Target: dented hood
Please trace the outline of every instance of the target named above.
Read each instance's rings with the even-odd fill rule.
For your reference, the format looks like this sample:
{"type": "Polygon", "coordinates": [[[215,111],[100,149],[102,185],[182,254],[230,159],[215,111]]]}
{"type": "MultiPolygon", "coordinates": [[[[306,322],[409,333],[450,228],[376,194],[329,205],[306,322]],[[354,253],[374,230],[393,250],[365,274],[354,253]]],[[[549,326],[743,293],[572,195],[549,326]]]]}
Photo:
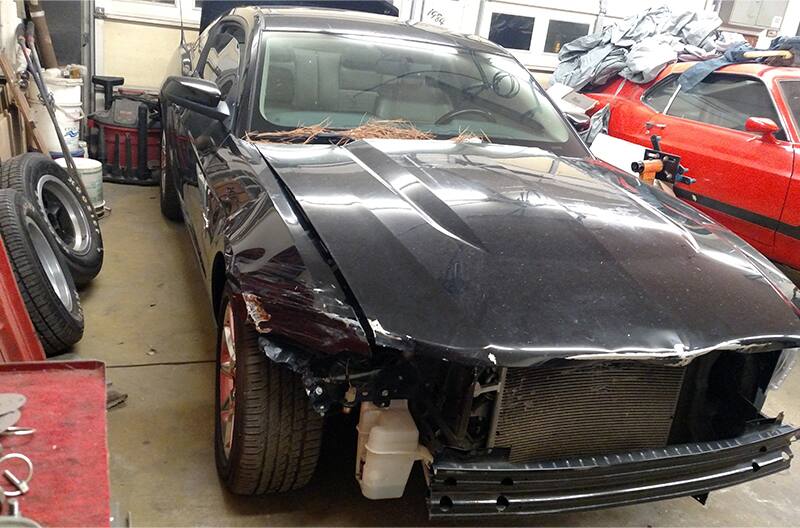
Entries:
{"type": "Polygon", "coordinates": [[[692,208],[594,160],[563,159],[538,148],[431,141],[368,140],[344,145],[257,145],[327,248],[379,345],[436,354],[456,360],[521,367],[555,357],[601,357],[631,354],[643,357],[689,357],[718,347],[737,347],[750,342],[800,343],[800,322],[794,302],[796,288],[766,260],[738,238],[692,208]]]}

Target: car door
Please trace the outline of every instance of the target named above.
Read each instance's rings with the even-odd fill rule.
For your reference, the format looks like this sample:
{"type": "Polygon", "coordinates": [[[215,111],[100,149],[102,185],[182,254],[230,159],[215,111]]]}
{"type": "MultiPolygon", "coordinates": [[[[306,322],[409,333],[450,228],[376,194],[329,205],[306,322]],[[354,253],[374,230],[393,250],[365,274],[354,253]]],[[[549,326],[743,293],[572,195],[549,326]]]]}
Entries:
{"type": "Polygon", "coordinates": [[[667,79],[645,94],[644,103],[664,105],[664,111],[653,115],[644,125],[646,135],[655,134],[661,136],[661,149],[681,156],[682,164],[689,169],[688,175],[697,180],[693,185],[677,184],[674,189],[677,195],[697,206],[763,251],[768,251],[774,243],[775,227],[780,217],[791,179],[794,155],[792,145],[786,139],[785,127],[778,115],[767,87],[760,79],[751,76],[714,73],[689,91],[679,88],[676,75],[667,79]],[[782,129],[775,135],[777,141],[764,140],[760,135],[745,131],[745,121],[750,117],[770,118],[782,129]]]}
{"type": "Polygon", "coordinates": [[[213,220],[212,216],[220,211],[209,178],[209,173],[224,171],[227,167],[224,155],[220,155],[219,151],[229,135],[228,128],[235,120],[238,103],[245,30],[236,20],[223,20],[210,31],[205,49],[201,53],[196,72],[198,76],[216,83],[231,113],[230,123],[225,124],[187,109],[180,109],[180,125],[186,138],[181,170],[182,176],[181,187],[185,216],[190,228],[190,233],[203,268],[211,251],[213,220]]]}
{"type": "MultiPolygon", "coordinates": [[[[777,230],[774,253],[771,257],[780,262],[791,266],[796,269],[800,269],[800,142],[795,142],[795,168],[785,203],[781,220],[777,230]]],[[[787,116],[788,124],[794,127],[794,131],[789,134],[797,140],[800,129],[800,78],[792,76],[778,79],[776,83],[780,97],[777,101],[783,115],[787,116]]]]}
{"type": "Polygon", "coordinates": [[[609,104],[611,110],[608,132],[611,136],[644,146],[651,147],[650,132],[646,124],[651,122],[652,117],[666,106],[668,96],[665,98],[661,90],[658,90],[642,105],[644,91],[640,86],[621,78],[619,82],[612,84],[602,97],[597,97],[601,105],[609,104]]]}

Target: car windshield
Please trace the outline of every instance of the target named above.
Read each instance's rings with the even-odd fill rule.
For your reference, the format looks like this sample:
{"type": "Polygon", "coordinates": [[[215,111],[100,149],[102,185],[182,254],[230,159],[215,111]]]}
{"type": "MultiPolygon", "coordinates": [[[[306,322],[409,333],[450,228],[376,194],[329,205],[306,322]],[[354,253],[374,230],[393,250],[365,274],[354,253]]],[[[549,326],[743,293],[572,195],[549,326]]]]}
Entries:
{"type": "Polygon", "coordinates": [[[779,83],[785,101],[789,109],[796,129],[800,129],[800,80],[781,80],[779,83]]]}
{"type": "Polygon", "coordinates": [[[339,130],[350,129],[373,120],[406,120],[415,128],[439,138],[449,138],[465,133],[474,134],[490,141],[544,147],[564,155],[580,156],[586,153],[581,144],[525,68],[511,57],[449,46],[385,37],[346,34],[338,35],[295,32],[267,32],[263,51],[265,60],[258,88],[258,104],[250,129],[257,132],[287,130],[324,123],[327,129],[339,130]]]}

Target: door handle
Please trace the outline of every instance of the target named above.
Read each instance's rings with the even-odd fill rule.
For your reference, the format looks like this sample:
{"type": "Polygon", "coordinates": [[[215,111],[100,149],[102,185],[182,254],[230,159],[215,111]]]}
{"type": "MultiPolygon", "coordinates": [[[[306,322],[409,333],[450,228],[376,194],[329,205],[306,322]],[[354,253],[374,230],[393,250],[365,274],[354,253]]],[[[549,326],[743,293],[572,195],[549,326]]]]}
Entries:
{"type": "Polygon", "coordinates": [[[666,124],[660,123],[655,123],[647,121],[645,124],[646,129],[656,128],[658,129],[662,129],[666,128],[666,124]]]}

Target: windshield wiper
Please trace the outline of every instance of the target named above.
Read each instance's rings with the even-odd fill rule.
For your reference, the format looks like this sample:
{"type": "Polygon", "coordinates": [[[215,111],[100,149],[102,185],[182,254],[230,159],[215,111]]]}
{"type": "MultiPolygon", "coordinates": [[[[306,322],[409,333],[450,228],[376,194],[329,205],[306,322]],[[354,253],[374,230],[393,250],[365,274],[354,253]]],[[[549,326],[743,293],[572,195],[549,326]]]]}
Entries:
{"type": "MultiPolygon", "coordinates": [[[[417,70],[403,73],[390,78],[378,84],[355,92],[354,96],[362,93],[376,90],[376,89],[411,75],[416,75],[432,73],[443,74],[464,77],[473,80],[480,81],[482,80],[473,76],[457,72],[453,72],[444,70],[417,70]]],[[[426,75],[427,78],[437,80],[435,77],[426,75]]]]}

